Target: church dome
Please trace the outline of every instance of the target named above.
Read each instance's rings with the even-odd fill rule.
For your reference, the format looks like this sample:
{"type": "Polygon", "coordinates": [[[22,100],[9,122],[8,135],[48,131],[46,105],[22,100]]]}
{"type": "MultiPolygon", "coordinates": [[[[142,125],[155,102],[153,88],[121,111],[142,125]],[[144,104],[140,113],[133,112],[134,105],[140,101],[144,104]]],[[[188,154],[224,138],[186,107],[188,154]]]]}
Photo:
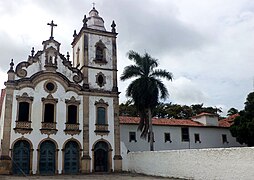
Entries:
{"type": "Polygon", "coordinates": [[[99,13],[95,8],[94,6],[93,8],[89,13],[89,17],[86,19],[88,20],[87,23],[87,27],[93,29],[99,30],[106,31],[105,27],[104,26],[104,21],[99,15],[99,13]]]}

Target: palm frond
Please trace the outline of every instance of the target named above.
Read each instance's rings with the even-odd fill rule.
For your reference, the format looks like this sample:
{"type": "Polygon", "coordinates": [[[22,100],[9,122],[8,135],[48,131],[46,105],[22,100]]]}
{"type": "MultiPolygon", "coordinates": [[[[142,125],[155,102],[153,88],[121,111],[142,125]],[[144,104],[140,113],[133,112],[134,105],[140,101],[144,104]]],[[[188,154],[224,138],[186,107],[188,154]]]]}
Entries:
{"type": "Polygon", "coordinates": [[[142,66],[143,60],[142,56],[138,53],[132,50],[131,50],[127,53],[128,59],[133,60],[140,68],[142,66]]]}
{"type": "Polygon", "coordinates": [[[169,72],[165,70],[159,69],[157,69],[153,71],[154,72],[149,75],[151,76],[163,78],[167,78],[165,79],[170,80],[172,81],[173,77],[172,73],[169,72]]]}
{"type": "Polygon", "coordinates": [[[162,99],[166,99],[167,98],[169,94],[167,88],[166,87],[161,80],[157,79],[156,78],[156,82],[158,86],[157,86],[160,92],[160,98],[162,99]]]}
{"type": "Polygon", "coordinates": [[[126,67],[125,66],[124,71],[120,78],[122,81],[135,77],[141,76],[142,74],[142,70],[140,69],[141,68],[135,65],[130,65],[126,67]]]}

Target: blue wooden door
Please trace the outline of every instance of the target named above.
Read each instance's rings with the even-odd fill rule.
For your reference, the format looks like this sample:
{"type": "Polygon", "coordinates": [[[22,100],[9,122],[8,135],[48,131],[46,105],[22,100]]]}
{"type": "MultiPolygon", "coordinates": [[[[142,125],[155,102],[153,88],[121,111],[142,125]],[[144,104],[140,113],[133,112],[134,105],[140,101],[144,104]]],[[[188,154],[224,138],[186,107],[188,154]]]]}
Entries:
{"type": "Polygon", "coordinates": [[[23,141],[23,140],[15,143],[13,150],[13,174],[21,174],[26,173],[24,174],[29,174],[30,164],[30,145],[27,141],[23,141]]]}
{"type": "Polygon", "coordinates": [[[42,143],[40,147],[40,153],[39,168],[40,174],[54,174],[55,172],[55,158],[56,148],[54,143],[50,141],[46,141],[42,143]]]}
{"type": "Polygon", "coordinates": [[[71,141],[66,144],[64,154],[64,172],[70,174],[75,174],[79,172],[79,147],[77,143],[73,141],[71,141]]]}

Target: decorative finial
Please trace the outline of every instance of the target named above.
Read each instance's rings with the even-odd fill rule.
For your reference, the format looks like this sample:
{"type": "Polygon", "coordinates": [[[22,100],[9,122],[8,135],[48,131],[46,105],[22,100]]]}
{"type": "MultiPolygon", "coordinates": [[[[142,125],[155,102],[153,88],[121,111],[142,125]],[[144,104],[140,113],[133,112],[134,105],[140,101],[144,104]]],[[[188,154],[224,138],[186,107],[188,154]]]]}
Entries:
{"type": "Polygon", "coordinates": [[[116,33],[116,28],[115,30],[116,25],[113,19],[112,26],[111,24],[112,30],[110,30],[114,33],[116,33]]]}
{"type": "Polygon", "coordinates": [[[69,61],[70,57],[69,52],[67,52],[67,61],[69,61]]]}
{"type": "Polygon", "coordinates": [[[87,28],[87,21],[88,21],[86,17],[86,15],[84,15],[83,23],[83,27],[86,28],[87,28]]]}
{"type": "Polygon", "coordinates": [[[50,39],[54,39],[53,34],[53,27],[58,25],[56,24],[54,24],[52,19],[51,23],[47,23],[47,25],[51,26],[51,34],[50,39]]]}
{"type": "Polygon", "coordinates": [[[74,39],[77,35],[76,30],[74,30],[73,38],[74,36],[74,39]]]}
{"type": "Polygon", "coordinates": [[[91,3],[93,4],[93,9],[95,9],[95,2],[91,3]]]}
{"type": "Polygon", "coordinates": [[[34,57],[34,51],[35,53],[34,48],[35,47],[32,47],[31,53],[31,57],[34,57]]]}
{"type": "Polygon", "coordinates": [[[10,68],[8,72],[14,72],[13,67],[14,66],[13,59],[11,59],[10,68]]]}

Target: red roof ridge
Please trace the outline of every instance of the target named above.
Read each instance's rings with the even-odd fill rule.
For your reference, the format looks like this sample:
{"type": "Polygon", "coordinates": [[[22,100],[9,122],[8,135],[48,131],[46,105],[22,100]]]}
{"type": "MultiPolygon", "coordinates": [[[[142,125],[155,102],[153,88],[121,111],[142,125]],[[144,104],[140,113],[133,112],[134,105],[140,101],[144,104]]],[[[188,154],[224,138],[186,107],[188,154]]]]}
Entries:
{"type": "MultiPolygon", "coordinates": [[[[190,119],[176,119],[158,118],[152,118],[152,121],[153,125],[163,125],[180,126],[205,126],[201,123],[197,122],[190,119]]],[[[119,116],[120,122],[122,124],[138,124],[140,119],[140,117],[135,117],[123,116],[119,116]]]]}
{"type": "Polygon", "coordinates": [[[195,118],[203,116],[219,116],[216,114],[209,113],[205,112],[203,112],[201,113],[196,115],[191,118],[195,118]]]}
{"type": "Polygon", "coordinates": [[[219,120],[219,126],[224,127],[229,127],[234,123],[234,119],[239,116],[238,112],[237,114],[233,114],[233,115],[227,117],[227,118],[219,120]]]}

